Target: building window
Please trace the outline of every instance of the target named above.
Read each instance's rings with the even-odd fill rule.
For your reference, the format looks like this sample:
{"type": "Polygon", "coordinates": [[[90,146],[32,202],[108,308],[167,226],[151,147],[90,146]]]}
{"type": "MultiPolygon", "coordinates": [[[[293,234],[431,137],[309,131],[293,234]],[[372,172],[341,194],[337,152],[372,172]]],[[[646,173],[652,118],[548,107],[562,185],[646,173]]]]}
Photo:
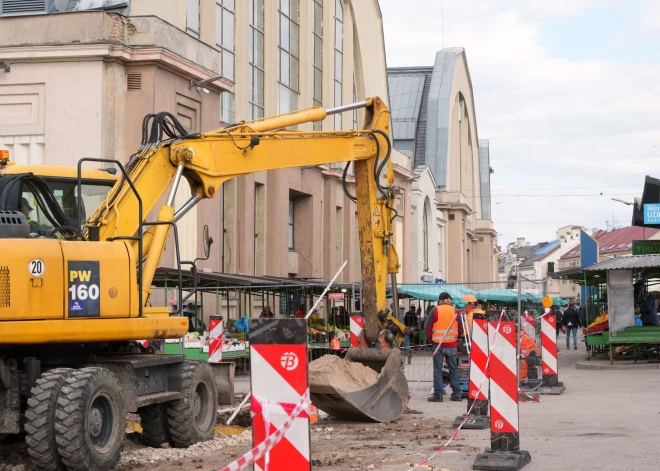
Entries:
{"type": "Polygon", "coordinates": [[[188,33],[196,38],[199,38],[200,22],[200,0],[188,0],[187,9],[187,16],[186,29],[188,33]]]}
{"type": "Polygon", "coordinates": [[[216,45],[221,48],[222,56],[222,61],[221,72],[224,77],[230,80],[234,81],[235,24],[234,5],[235,0],[216,0],[216,45]]]}
{"type": "MultiPolygon", "coordinates": [[[[314,0],[313,7],[314,8],[313,15],[313,39],[314,43],[313,58],[313,104],[322,107],[323,82],[323,0],[314,0]]],[[[322,130],[322,121],[318,121],[313,124],[313,130],[322,130]]]]}
{"type": "Polygon", "coordinates": [[[234,122],[234,94],[230,92],[224,92],[220,94],[220,121],[229,124],[234,122]]]}
{"type": "Polygon", "coordinates": [[[423,210],[423,254],[424,270],[428,270],[429,266],[429,243],[428,216],[427,212],[426,201],[423,210]]]}
{"type": "Polygon", "coordinates": [[[288,233],[288,237],[289,249],[291,250],[295,249],[294,240],[294,200],[290,198],[289,203],[289,218],[288,233]]]}
{"type": "Polygon", "coordinates": [[[249,38],[250,42],[249,51],[249,103],[248,116],[250,120],[256,119],[264,117],[264,0],[249,0],[250,4],[250,19],[249,38]]]}
{"type": "Polygon", "coordinates": [[[279,75],[278,73],[279,89],[279,113],[285,113],[298,109],[299,83],[299,0],[279,0],[279,75]]]}
{"type": "MultiPolygon", "coordinates": [[[[343,78],[343,10],[342,0],[335,0],[335,32],[334,55],[334,107],[341,106],[342,102],[343,78]]],[[[335,130],[340,130],[342,127],[342,117],[340,113],[334,115],[334,124],[335,130]]]]}

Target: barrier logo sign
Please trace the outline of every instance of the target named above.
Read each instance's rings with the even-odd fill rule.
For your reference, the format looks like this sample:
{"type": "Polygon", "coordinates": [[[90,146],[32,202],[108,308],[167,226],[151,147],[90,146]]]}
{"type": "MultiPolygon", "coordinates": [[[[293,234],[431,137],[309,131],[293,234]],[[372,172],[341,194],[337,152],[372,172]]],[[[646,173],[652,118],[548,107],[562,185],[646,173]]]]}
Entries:
{"type": "Polygon", "coordinates": [[[280,360],[282,367],[288,371],[295,370],[298,366],[299,362],[298,357],[295,353],[291,352],[287,352],[282,355],[280,360]]]}

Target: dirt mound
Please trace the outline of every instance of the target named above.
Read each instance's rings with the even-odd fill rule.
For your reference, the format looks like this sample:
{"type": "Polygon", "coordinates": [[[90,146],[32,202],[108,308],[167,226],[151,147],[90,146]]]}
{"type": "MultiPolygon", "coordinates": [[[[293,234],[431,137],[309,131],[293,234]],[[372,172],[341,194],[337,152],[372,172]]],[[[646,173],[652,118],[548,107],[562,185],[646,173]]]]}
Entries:
{"type": "Polygon", "coordinates": [[[345,361],[335,355],[328,355],[323,356],[309,364],[309,382],[318,385],[324,385],[336,387],[348,392],[362,389],[371,385],[375,384],[378,378],[378,373],[372,369],[359,363],[345,361]]]}

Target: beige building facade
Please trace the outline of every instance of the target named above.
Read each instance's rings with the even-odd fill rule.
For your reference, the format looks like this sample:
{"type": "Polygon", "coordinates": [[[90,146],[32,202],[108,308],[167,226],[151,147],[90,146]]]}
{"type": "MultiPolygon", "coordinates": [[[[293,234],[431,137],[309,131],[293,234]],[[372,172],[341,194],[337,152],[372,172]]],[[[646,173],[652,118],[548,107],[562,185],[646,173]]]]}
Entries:
{"type": "MultiPolygon", "coordinates": [[[[13,159],[21,163],[75,166],[83,155],[124,160],[139,146],[142,118],[147,114],[166,110],[176,115],[188,131],[209,131],[233,122],[263,117],[315,105],[329,108],[375,96],[389,101],[381,13],[376,0],[134,0],[107,11],[65,11],[71,2],[55,1],[56,14],[4,15],[0,19],[0,58],[10,65],[10,72],[0,72],[0,148],[9,149],[13,159]]],[[[209,261],[199,263],[203,268],[221,272],[328,280],[346,260],[350,261],[338,281],[360,281],[356,206],[344,195],[341,185],[342,165],[268,171],[241,177],[226,183],[216,199],[203,202],[179,222],[182,259],[191,260],[202,253],[201,229],[206,223],[215,242],[209,261]]],[[[402,187],[396,243],[403,261],[409,256],[412,226],[410,220],[410,161],[405,156],[395,161],[396,183],[402,187]]],[[[299,130],[357,129],[363,118],[361,111],[328,117],[323,123],[301,125],[299,130]]],[[[174,266],[173,246],[169,243],[161,265],[174,266]]],[[[405,263],[398,280],[405,283],[412,274],[405,263]]],[[[190,193],[179,189],[175,206],[182,205],[190,193]]],[[[88,2],[78,2],[68,10],[83,10],[88,2]]]]}
{"type": "MultiPolygon", "coordinates": [[[[434,218],[430,230],[436,231],[434,242],[425,244],[411,263],[417,282],[429,266],[435,270],[425,272],[429,277],[453,283],[497,281],[499,252],[497,248],[497,234],[492,220],[490,190],[490,146],[488,140],[479,139],[473,91],[465,50],[461,48],[447,48],[437,52],[433,66],[392,68],[388,69],[390,100],[393,112],[393,134],[395,147],[412,158],[412,167],[423,182],[423,168],[429,168],[435,188],[430,192],[426,183],[415,184],[417,199],[417,224],[423,226],[423,216],[434,218]],[[436,206],[433,211],[419,211],[427,202],[436,206]],[[432,252],[433,263],[427,263],[432,252]]],[[[418,237],[418,244],[426,239],[418,237]]]]}

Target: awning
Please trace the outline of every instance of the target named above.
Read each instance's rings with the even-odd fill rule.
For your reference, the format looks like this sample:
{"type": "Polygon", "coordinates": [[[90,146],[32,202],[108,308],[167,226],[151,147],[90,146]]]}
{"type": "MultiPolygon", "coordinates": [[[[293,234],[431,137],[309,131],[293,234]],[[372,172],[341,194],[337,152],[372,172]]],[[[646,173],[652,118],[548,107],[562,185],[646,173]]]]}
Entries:
{"type": "Polygon", "coordinates": [[[432,284],[406,284],[398,286],[399,291],[411,297],[422,300],[437,302],[439,297],[440,293],[445,292],[449,293],[452,298],[453,303],[459,307],[463,307],[466,303],[460,300],[462,297],[468,294],[474,294],[474,291],[464,285],[442,284],[432,284]]]}

